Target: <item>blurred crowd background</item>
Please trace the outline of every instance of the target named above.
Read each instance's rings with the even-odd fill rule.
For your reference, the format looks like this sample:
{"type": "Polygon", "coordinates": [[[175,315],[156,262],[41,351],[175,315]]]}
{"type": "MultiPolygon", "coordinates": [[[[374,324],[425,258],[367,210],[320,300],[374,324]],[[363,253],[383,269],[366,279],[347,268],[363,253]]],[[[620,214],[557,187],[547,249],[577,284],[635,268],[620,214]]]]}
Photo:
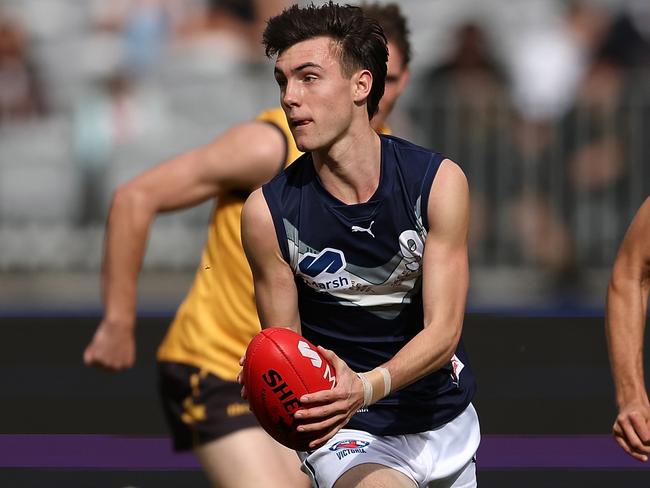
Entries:
{"type": "MultiPolygon", "coordinates": [[[[623,234],[639,205],[650,192],[650,3],[646,0],[402,0],[398,2],[409,20],[413,44],[412,81],[390,121],[395,134],[444,153],[462,166],[468,176],[473,200],[470,307],[477,309],[508,308],[565,310],[602,309],[609,270],[623,234]]],[[[156,163],[209,140],[233,124],[251,119],[262,109],[279,103],[270,60],[265,59],[259,38],[266,18],[293,2],[283,0],[0,0],[0,310],[92,309],[99,306],[103,226],[114,187],[156,163]]],[[[139,296],[143,309],[172,310],[180,300],[197,266],[212,203],[160,217],[152,230],[139,296]]]]}

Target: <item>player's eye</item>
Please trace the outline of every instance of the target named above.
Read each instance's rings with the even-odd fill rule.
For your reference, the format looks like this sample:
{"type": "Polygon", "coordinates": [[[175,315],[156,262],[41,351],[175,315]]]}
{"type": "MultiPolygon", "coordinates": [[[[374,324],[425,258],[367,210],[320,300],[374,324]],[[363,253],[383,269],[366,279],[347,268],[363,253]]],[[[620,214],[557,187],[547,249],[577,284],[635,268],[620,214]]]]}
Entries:
{"type": "Polygon", "coordinates": [[[317,76],[309,74],[308,74],[303,77],[303,81],[307,83],[310,83],[317,80],[317,76]]]}

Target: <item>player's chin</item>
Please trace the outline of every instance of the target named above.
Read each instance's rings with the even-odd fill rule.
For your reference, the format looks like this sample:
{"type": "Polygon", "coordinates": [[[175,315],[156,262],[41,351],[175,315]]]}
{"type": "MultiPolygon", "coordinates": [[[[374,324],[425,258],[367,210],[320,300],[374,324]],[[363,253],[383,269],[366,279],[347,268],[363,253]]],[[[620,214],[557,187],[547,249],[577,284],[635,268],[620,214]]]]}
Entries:
{"type": "Polygon", "coordinates": [[[302,152],[311,152],[317,149],[317,145],[312,142],[308,139],[304,137],[303,138],[299,137],[295,137],[295,139],[296,147],[302,152]]]}

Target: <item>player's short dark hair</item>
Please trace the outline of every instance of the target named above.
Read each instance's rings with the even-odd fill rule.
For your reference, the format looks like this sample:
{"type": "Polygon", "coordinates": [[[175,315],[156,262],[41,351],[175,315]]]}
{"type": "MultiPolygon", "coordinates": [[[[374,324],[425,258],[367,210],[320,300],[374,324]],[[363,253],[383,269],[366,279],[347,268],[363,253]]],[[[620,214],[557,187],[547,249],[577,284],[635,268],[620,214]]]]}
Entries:
{"type": "Polygon", "coordinates": [[[340,56],[340,65],[344,76],[351,76],[356,69],[367,69],[372,73],[373,82],[367,102],[369,119],[375,114],[380,100],[384,92],[388,55],[386,38],[380,25],[377,21],[365,15],[360,7],[348,5],[342,6],[331,2],[317,7],[312,4],[302,8],[296,5],[291,6],[278,15],[270,19],[263,34],[263,42],[267,57],[278,55],[295,44],[317,37],[329,37],[336,43],[340,56]]]}
{"type": "Polygon", "coordinates": [[[409,38],[410,34],[406,18],[404,17],[398,4],[394,3],[383,4],[377,3],[362,3],[361,7],[365,15],[376,20],[381,26],[388,41],[394,43],[399,50],[402,57],[404,66],[408,66],[412,55],[412,51],[409,38]]]}

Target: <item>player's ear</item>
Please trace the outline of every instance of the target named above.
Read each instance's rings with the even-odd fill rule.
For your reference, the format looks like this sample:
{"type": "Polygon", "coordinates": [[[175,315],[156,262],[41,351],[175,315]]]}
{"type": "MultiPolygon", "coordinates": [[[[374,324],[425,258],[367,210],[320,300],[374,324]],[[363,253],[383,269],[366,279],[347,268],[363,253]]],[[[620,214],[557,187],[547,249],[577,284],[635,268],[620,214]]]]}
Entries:
{"type": "Polygon", "coordinates": [[[372,87],[373,79],[372,73],[368,70],[360,70],[355,74],[353,78],[355,82],[354,86],[354,90],[353,97],[355,102],[361,102],[368,98],[372,87]]]}

